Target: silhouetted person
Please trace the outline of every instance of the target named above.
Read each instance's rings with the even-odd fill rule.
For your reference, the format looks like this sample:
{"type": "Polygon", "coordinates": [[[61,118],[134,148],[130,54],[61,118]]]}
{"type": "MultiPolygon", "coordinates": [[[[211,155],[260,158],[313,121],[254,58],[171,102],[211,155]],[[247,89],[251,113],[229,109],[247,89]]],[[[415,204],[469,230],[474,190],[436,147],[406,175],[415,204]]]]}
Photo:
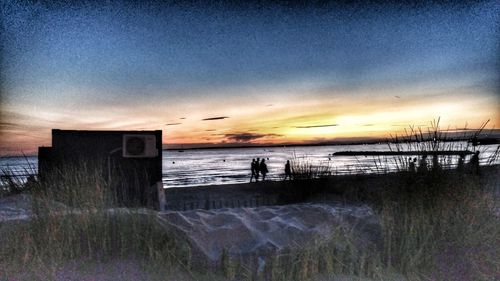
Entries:
{"type": "Polygon", "coordinates": [[[256,164],[255,159],[252,159],[251,166],[251,175],[250,182],[252,182],[252,178],[253,179],[257,180],[256,173],[256,164]]]}
{"type": "Polygon", "coordinates": [[[409,157],[408,171],[412,173],[415,173],[416,171],[416,164],[417,158],[414,158],[413,160],[410,158],[409,157]]]}
{"type": "Polygon", "coordinates": [[[290,162],[288,159],[285,165],[285,176],[284,180],[288,179],[287,178],[291,180],[292,178],[292,174],[291,169],[290,162]]]}
{"type": "Polygon", "coordinates": [[[262,159],[261,163],[260,164],[259,170],[262,175],[262,179],[264,182],[267,173],[268,173],[267,165],[265,163],[265,159],[262,159]]]}
{"type": "Polygon", "coordinates": [[[257,182],[259,178],[260,168],[260,158],[257,158],[255,165],[255,176],[257,182]]]}
{"type": "Polygon", "coordinates": [[[426,172],[428,171],[427,162],[427,155],[423,155],[420,161],[419,166],[417,171],[420,172],[426,172]]]}
{"type": "Polygon", "coordinates": [[[479,173],[479,151],[476,151],[474,155],[471,158],[469,162],[469,168],[472,173],[477,174],[479,173]]]}
{"type": "Polygon", "coordinates": [[[435,153],[435,155],[433,155],[432,162],[432,170],[434,171],[438,171],[440,170],[440,166],[438,161],[438,157],[435,153]]]}
{"type": "Polygon", "coordinates": [[[459,157],[457,165],[457,170],[461,172],[465,171],[464,170],[464,165],[465,157],[465,153],[464,155],[463,153],[459,155],[459,157]]]}

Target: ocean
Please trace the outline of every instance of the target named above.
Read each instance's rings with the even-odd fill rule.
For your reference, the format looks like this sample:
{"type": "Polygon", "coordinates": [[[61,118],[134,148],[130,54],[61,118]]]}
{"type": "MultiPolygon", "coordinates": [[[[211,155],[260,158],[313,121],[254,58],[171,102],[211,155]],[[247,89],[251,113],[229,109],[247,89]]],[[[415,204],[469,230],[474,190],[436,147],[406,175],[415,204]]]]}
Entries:
{"type": "MultiPolygon", "coordinates": [[[[265,147],[201,149],[177,150],[163,150],[163,183],[166,188],[208,185],[232,184],[249,182],[251,173],[250,167],[252,159],[265,159],[269,172],[265,180],[281,180],[284,176],[284,166],[287,160],[297,163],[314,165],[323,167],[334,175],[343,174],[378,173],[383,173],[397,170],[398,160],[407,157],[339,156],[332,156],[333,153],[341,151],[388,151],[388,144],[368,144],[366,145],[345,145],[309,146],[265,147]]],[[[37,172],[37,156],[27,156],[25,157],[0,157],[0,176],[5,175],[6,171],[25,177],[37,172]]],[[[488,164],[498,145],[488,145],[480,147],[481,164],[488,164]]],[[[448,156],[440,161],[450,167],[457,164],[458,156],[448,156]]],[[[492,164],[500,164],[500,160],[496,157],[492,164]]],[[[463,143],[456,146],[465,148],[467,144],[463,143]]],[[[429,166],[432,160],[428,158],[429,166]]],[[[468,149],[473,150],[469,145],[468,149]]]]}

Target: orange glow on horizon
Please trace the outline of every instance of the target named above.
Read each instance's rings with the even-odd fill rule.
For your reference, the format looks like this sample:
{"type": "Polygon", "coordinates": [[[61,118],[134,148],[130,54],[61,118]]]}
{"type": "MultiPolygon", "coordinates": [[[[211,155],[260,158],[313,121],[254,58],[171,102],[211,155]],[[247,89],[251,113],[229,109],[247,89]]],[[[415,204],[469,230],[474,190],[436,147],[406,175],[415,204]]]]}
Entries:
{"type": "Polygon", "coordinates": [[[414,94],[401,98],[395,98],[391,95],[352,97],[341,95],[329,98],[312,94],[306,99],[252,99],[248,97],[235,97],[224,99],[202,99],[198,102],[180,101],[176,105],[169,103],[141,104],[134,107],[124,106],[98,107],[79,110],[67,110],[56,108],[35,111],[20,106],[2,112],[3,122],[0,151],[3,155],[36,153],[38,146],[49,145],[51,128],[91,130],[163,130],[163,143],[167,145],[182,144],[201,144],[226,145],[230,143],[255,144],[305,143],[365,138],[385,138],[392,134],[400,134],[411,126],[426,128],[430,126],[432,120],[441,117],[440,128],[445,129],[463,128],[466,124],[469,129],[477,128],[490,118],[489,128],[500,125],[500,114],[497,107],[498,102],[495,96],[445,95],[421,96],[414,94]],[[212,120],[202,120],[212,117],[228,117],[212,120]]]}

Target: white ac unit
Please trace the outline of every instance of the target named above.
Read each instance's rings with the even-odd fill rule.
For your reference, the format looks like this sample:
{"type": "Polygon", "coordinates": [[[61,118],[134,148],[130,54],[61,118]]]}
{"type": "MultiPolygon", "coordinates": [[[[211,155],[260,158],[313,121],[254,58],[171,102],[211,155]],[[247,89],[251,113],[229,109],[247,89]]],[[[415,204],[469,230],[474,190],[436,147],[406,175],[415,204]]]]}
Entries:
{"type": "Polygon", "coordinates": [[[123,145],[122,149],[123,153],[123,157],[128,158],[149,158],[158,156],[158,150],[156,147],[156,135],[128,134],[124,134],[123,137],[123,145]]]}

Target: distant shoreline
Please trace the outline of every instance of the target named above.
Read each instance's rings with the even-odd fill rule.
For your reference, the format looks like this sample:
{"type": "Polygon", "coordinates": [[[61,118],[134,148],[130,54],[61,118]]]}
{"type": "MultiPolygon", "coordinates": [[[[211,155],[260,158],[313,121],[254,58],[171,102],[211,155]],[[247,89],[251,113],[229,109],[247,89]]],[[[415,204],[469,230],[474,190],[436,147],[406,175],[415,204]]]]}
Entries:
{"type": "Polygon", "coordinates": [[[364,145],[381,144],[388,143],[383,141],[375,141],[371,142],[363,142],[355,143],[351,142],[345,143],[327,143],[305,144],[280,144],[258,145],[252,145],[220,146],[194,147],[182,148],[181,147],[177,148],[163,148],[164,151],[181,150],[196,150],[219,149],[231,149],[254,148],[265,148],[288,147],[295,147],[318,146],[329,146],[352,145],[364,145]]]}
{"type": "MultiPolygon", "coordinates": [[[[386,139],[385,140],[377,139],[378,140],[353,142],[353,141],[340,142],[318,143],[296,144],[275,144],[253,145],[249,144],[245,145],[209,146],[193,147],[181,147],[181,144],[175,144],[180,147],[172,148],[163,148],[164,151],[195,150],[218,149],[231,149],[254,148],[264,148],[287,147],[296,147],[319,146],[332,146],[355,145],[365,145],[384,144],[409,143],[418,143],[418,141],[406,140],[402,139],[398,141],[393,141],[386,139]]],[[[440,140],[440,142],[465,142],[470,141],[470,138],[463,138],[461,139],[454,139],[440,140]]],[[[500,139],[488,138],[488,143],[480,144],[478,145],[485,145],[500,144],[500,139]]],[[[188,144],[182,144],[185,145],[190,145],[188,144]]]]}

